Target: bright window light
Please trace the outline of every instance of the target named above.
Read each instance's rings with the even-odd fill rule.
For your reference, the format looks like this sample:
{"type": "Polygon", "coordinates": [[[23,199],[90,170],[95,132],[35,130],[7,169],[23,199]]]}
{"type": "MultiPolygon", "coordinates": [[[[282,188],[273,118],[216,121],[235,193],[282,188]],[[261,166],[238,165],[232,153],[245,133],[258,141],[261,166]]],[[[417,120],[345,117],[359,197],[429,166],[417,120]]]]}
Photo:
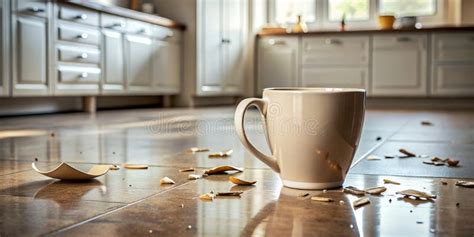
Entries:
{"type": "Polygon", "coordinates": [[[358,21],[369,20],[369,0],[328,0],[328,17],[330,21],[341,21],[345,14],[345,20],[350,21],[358,21]]]}
{"type": "Polygon", "coordinates": [[[436,12],[436,0],[379,0],[379,14],[392,14],[398,16],[421,16],[434,15],[436,12]]]}
{"type": "Polygon", "coordinates": [[[316,18],[315,14],[316,10],[316,0],[274,0],[275,8],[275,21],[278,23],[295,23],[298,15],[301,15],[305,22],[314,22],[316,18]]]}

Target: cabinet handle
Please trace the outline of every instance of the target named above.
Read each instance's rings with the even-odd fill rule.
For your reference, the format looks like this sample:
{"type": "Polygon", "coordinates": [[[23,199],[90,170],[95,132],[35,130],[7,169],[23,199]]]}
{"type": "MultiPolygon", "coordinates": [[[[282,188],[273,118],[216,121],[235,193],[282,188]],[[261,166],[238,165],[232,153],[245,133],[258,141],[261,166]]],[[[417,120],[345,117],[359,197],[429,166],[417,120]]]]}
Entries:
{"type": "Polygon", "coordinates": [[[86,39],[90,36],[86,33],[83,33],[79,35],[78,38],[85,39],[86,39]]]}
{"type": "Polygon", "coordinates": [[[338,39],[333,39],[329,38],[325,40],[325,43],[329,45],[341,45],[342,43],[342,41],[338,39]]]}
{"type": "Polygon", "coordinates": [[[29,11],[35,13],[40,13],[45,12],[45,10],[41,8],[35,7],[31,7],[27,9],[29,11]]]}
{"type": "Polygon", "coordinates": [[[286,45],[286,42],[282,40],[278,40],[270,39],[269,41],[268,39],[268,44],[271,45],[286,45]]]}
{"type": "Polygon", "coordinates": [[[136,33],[141,34],[142,34],[146,33],[146,29],[141,29],[136,33]]]}
{"type": "Polygon", "coordinates": [[[81,73],[82,74],[78,77],[81,78],[87,78],[89,76],[87,72],[85,72],[81,73]]]}
{"type": "Polygon", "coordinates": [[[88,54],[86,53],[82,53],[82,54],[78,56],[78,58],[83,59],[87,59],[88,58],[88,54]]]}
{"type": "Polygon", "coordinates": [[[222,39],[221,42],[223,43],[227,43],[227,44],[231,43],[231,40],[229,39],[222,39]]]}
{"type": "Polygon", "coordinates": [[[86,14],[81,14],[77,16],[76,15],[76,19],[86,20],[88,17],[88,15],[86,14]]]}
{"type": "Polygon", "coordinates": [[[408,42],[412,41],[412,39],[408,37],[397,37],[397,42],[408,42]]]}

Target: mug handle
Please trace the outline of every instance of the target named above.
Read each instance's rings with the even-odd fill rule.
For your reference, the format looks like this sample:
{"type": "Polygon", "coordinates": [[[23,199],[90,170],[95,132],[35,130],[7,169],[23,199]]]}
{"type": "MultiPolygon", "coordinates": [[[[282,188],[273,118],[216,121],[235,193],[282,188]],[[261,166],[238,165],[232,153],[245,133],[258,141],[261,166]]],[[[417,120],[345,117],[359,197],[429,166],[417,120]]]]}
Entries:
{"type": "Polygon", "coordinates": [[[266,155],[261,152],[254,147],[249,141],[245,132],[244,123],[245,114],[248,108],[255,106],[259,111],[262,116],[263,122],[265,123],[266,116],[267,112],[268,103],[266,100],[257,98],[249,98],[242,100],[239,104],[236,109],[234,120],[235,127],[240,140],[242,143],[248,150],[253,155],[267,165],[276,172],[280,174],[280,169],[278,164],[275,158],[266,155]]]}

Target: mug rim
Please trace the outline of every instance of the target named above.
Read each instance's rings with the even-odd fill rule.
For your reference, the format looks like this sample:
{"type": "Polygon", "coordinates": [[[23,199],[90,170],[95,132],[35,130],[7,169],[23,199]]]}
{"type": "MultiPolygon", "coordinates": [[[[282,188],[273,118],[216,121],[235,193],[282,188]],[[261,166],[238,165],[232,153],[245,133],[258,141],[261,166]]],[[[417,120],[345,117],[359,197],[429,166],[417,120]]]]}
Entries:
{"type": "Polygon", "coordinates": [[[344,93],[353,93],[358,92],[365,93],[366,91],[365,89],[355,88],[338,88],[312,87],[274,87],[270,88],[266,88],[262,91],[266,92],[295,93],[320,93],[325,94],[344,93]]]}

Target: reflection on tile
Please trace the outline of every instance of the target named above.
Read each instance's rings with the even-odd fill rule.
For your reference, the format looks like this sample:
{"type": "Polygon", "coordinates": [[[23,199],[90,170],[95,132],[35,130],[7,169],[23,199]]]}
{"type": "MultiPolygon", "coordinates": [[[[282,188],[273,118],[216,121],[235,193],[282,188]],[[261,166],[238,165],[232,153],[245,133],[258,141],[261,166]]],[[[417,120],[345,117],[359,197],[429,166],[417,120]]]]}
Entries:
{"type": "Polygon", "coordinates": [[[472,155],[474,154],[474,146],[469,144],[451,144],[400,142],[387,142],[372,153],[379,156],[398,154],[399,148],[404,148],[416,154],[423,154],[431,156],[436,156],[444,158],[450,157],[461,161],[459,167],[437,166],[422,164],[423,158],[402,158],[374,160],[363,160],[352,169],[350,173],[365,174],[409,176],[432,177],[473,178],[473,174],[474,160],[472,155]]]}
{"type": "MultiPolygon", "coordinates": [[[[442,185],[439,179],[388,177],[399,181],[403,185],[387,185],[388,191],[380,196],[368,196],[372,204],[354,209],[351,204],[357,197],[333,189],[326,192],[298,190],[281,187],[281,183],[275,174],[268,170],[246,170],[241,176],[246,179],[258,179],[257,185],[245,191],[241,198],[218,198],[211,202],[202,201],[197,198],[200,194],[211,191],[227,191],[235,188],[228,180],[228,175],[212,176],[208,179],[192,182],[175,189],[72,229],[58,234],[66,236],[81,236],[99,233],[124,236],[150,234],[160,236],[166,235],[183,236],[310,236],[318,235],[329,236],[371,236],[375,235],[390,236],[429,236],[431,232],[449,235],[460,235],[471,234],[474,229],[474,219],[468,218],[474,210],[474,205],[468,201],[472,189],[454,187],[454,181],[450,180],[448,185],[442,185]],[[408,188],[414,188],[439,195],[434,202],[399,199],[394,192],[408,188]],[[336,202],[322,203],[309,200],[314,195],[332,197],[336,202]],[[462,226],[453,225],[452,216],[466,218],[462,226]],[[303,199],[297,196],[307,192],[311,195],[303,199]],[[456,207],[456,202],[461,202],[462,208],[456,207]]],[[[344,185],[352,185],[362,188],[372,187],[383,184],[382,179],[386,177],[357,175],[349,175],[344,185]]]]}
{"type": "Polygon", "coordinates": [[[0,224],[0,235],[5,236],[35,236],[49,233],[55,230],[87,219],[107,211],[115,209],[123,205],[121,204],[79,200],[80,201],[55,201],[48,199],[40,199],[28,197],[4,196],[0,194],[0,212],[2,216],[0,224]]]}

